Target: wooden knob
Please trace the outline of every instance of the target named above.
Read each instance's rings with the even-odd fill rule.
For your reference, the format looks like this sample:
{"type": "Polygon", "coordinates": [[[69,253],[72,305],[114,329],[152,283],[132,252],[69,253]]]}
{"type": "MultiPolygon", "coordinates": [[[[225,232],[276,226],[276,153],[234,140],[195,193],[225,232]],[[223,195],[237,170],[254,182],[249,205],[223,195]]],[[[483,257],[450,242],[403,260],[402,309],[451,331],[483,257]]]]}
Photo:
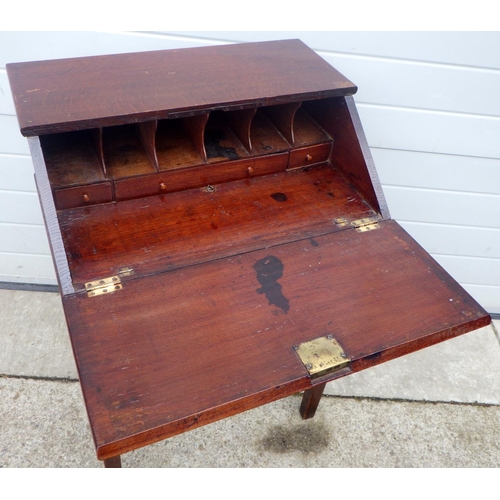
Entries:
{"type": "Polygon", "coordinates": [[[248,167],[247,170],[248,174],[252,174],[254,170],[253,167],[248,167]]]}
{"type": "Polygon", "coordinates": [[[308,154],[306,155],[306,159],[308,162],[312,161],[313,158],[312,155],[308,154]]]}
{"type": "Polygon", "coordinates": [[[83,201],[85,202],[89,202],[90,200],[89,196],[85,193],[83,195],[83,201]]]}
{"type": "Polygon", "coordinates": [[[160,189],[161,191],[165,191],[167,188],[166,184],[162,182],[160,184],[160,189]]]}

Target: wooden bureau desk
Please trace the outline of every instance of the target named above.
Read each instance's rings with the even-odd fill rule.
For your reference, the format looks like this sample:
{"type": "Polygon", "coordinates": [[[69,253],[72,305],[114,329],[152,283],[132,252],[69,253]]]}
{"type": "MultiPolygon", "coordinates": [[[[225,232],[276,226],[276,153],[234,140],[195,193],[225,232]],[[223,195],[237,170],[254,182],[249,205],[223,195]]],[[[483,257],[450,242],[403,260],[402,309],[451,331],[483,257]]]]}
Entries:
{"type": "Polygon", "coordinates": [[[356,87],[299,40],[268,42],[13,64],[7,67],[22,133],[29,138],[39,193],[59,282],[62,300],[98,458],[108,466],[118,466],[123,453],[304,390],[301,416],[312,417],[327,382],[489,324],[488,314],[390,217],[353,100],[356,87]]]}

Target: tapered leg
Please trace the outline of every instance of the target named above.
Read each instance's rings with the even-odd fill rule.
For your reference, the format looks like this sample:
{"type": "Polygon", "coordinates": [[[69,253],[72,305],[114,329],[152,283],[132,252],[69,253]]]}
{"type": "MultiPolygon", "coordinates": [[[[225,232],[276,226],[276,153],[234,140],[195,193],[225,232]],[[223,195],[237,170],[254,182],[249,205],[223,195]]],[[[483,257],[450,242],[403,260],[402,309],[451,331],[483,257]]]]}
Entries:
{"type": "Polygon", "coordinates": [[[107,468],[121,468],[121,457],[122,456],[118,455],[117,456],[109,458],[104,460],[104,467],[107,468]]]}
{"type": "Polygon", "coordinates": [[[305,391],[303,397],[300,409],[300,413],[303,419],[308,419],[314,417],[317,408],[323,393],[326,383],[323,383],[305,391]]]}

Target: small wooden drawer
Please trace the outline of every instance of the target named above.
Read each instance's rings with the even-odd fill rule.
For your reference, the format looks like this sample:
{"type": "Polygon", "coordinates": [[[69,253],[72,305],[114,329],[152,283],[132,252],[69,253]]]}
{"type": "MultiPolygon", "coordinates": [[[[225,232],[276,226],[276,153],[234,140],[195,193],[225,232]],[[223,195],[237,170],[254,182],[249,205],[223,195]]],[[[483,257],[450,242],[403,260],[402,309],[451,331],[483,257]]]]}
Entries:
{"type": "Polygon", "coordinates": [[[286,170],[288,157],[288,152],[265,156],[231,161],[208,165],[203,165],[182,169],[165,170],[151,175],[137,177],[115,181],[115,192],[116,200],[120,201],[161,194],[226,182],[274,173],[286,170]]]}
{"type": "Polygon", "coordinates": [[[54,192],[55,205],[58,210],[68,209],[90,205],[112,202],[113,198],[112,186],[110,182],[104,182],[90,185],[67,188],[57,189],[54,192]]]}
{"type": "Polygon", "coordinates": [[[150,175],[140,176],[115,181],[115,192],[116,200],[120,201],[155,195],[164,194],[170,191],[167,182],[168,174],[164,173],[155,173],[150,175]]]}
{"type": "Polygon", "coordinates": [[[288,167],[290,169],[313,165],[327,161],[329,157],[331,149],[331,142],[316,145],[293,150],[290,153],[290,157],[288,167]]]}

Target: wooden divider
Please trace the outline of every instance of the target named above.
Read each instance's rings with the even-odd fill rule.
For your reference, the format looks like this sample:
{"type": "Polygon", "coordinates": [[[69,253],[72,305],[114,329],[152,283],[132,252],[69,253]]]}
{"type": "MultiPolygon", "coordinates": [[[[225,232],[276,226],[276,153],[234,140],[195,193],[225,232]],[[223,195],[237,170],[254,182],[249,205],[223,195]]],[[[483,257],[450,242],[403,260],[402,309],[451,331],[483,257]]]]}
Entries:
{"type": "Polygon", "coordinates": [[[141,142],[148,157],[155,170],[158,171],[159,169],[155,143],[156,133],[158,121],[153,121],[145,122],[137,124],[137,126],[141,142]]]}
{"type": "Polygon", "coordinates": [[[206,125],[209,118],[209,113],[204,113],[204,114],[188,117],[182,119],[184,126],[196,150],[201,157],[204,163],[208,162],[207,161],[207,155],[204,141],[204,137],[206,125]]]}
{"type": "Polygon", "coordinates": [[[101,167],[104,174],[106,175],[107,171],[106,172],[106,167],[104,159],[103,145],[102,138],[102,128],[91,129],[92,146],[99,164],[101,167]]]}
{"type": "Polygon", "coordinates": [[[292,102],[294,103],[289,103],[271,106],[264,108],[264,111],[279,131],[292,147],[295,145],[294,132],[294,128],[293,126],[295,114],[301,105],[301,102],[292,102]]]}
{"type": "Polygon", "coordinates": [[[317,117],[312,118],[323,105],[319,101],[312,105],[295,102],[282,104],[233,110],[211,110],[192,116],[159,120],[44,136],[41,140],[53,189],[57,190],[58,208],[62,209],[143,197],[278,172],[291,168],[328,163],[332,139],[318,123],[317,117]],[[104,188],[105,196],[101,192],[104,188]]]}
{"type": "Polygon", "coordinates": [[[228,121],[235,134],[250,154],[253,153],[253,149],[251,137],[251,124],[258,108],[249,108],[245,109],[226,112],[228,121]]]}

